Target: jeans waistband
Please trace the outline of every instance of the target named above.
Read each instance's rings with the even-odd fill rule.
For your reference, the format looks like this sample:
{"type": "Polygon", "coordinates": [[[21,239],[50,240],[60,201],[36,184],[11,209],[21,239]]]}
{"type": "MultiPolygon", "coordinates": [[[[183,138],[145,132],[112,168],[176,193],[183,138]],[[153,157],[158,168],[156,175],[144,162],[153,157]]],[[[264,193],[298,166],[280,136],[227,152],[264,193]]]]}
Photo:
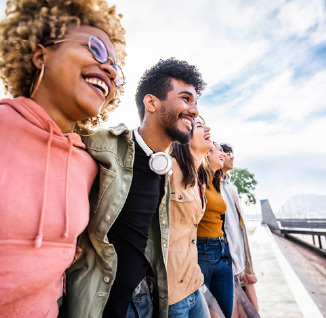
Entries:
{"type": "Polygon", "coordinates": [[[220,236],[222,237],[211,238],[205,237],[197,237],[197,241],[204,242],[215,242],[219,241],[220,242],[224,242],[226,241],[224,236],[220,236]]]}

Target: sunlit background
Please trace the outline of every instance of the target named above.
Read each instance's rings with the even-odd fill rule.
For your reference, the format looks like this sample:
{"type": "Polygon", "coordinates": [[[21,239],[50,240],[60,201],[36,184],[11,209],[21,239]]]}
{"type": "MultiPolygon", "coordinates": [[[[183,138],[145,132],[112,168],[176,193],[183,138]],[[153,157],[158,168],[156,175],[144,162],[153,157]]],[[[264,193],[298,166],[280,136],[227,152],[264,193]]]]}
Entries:
{"type": "MultiPolygon", "coordinates": [[[[199,111],[211,128],[214,140],[232,144],[235,152],[235,166],[247,169],[255,175],[258,185],[255,193],[258,203],[245,211],[250,214],[260,213],[259,199],[269,199],[274,211],[283,211],[291,196],[298,195],[304,200],[307,210],[307,194],[317,194],[321,205],[325,204],[326,191],[326,28],[326,9],[324,0],[298,0],[292,1],[270,0],[180,0],[176,1],[168,0],[118,0],[110,3],[116,5],[118,12],[123,14],[123,22],[126,32],[128,56],[124,70],[127,78],[126,92],[120,107],[110,117],[111,126],[123,121],[131,128],[138,126],[139,122],[134,99],[137,82],[145,70],[153,65],[160,59],[175,57],[197,65],[208,85],[207,90],[199,101],[199,111]]],[[[4,17],[5,1],[0,2],[0,18],[4,17]]],[[[325,205],[319,211],[326,212],[325,205]]],[[[2,87],[0,95],[4,96],[2,87]]]]}

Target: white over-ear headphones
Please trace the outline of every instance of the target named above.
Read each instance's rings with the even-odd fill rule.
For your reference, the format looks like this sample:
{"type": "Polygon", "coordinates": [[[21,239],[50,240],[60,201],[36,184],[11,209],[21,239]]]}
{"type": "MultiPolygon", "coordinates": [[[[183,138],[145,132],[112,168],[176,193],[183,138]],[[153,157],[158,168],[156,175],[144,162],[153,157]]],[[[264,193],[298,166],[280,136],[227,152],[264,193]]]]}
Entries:
{"type": "Polygon", "coordinates": [[[149,166],[151,170],[157,174],[162,175],[167,174],[171,175],[172,173],[172,159],[168,154],[164,152],[160,152],[154,153],[153,152],[147,145],[136,129],[134,131],[135,138],[137,142],[142,149],[146,154],[146,155],[150,157],[149,162],[149,166]]]}

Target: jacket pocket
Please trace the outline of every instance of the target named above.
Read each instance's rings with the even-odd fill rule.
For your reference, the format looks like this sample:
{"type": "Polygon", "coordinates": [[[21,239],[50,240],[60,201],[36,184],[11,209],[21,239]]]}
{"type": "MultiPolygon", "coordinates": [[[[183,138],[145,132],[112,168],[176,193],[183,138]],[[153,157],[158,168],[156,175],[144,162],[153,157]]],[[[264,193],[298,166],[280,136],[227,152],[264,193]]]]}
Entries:
{"type": "Polygon", "coordinates": [[[180,223],[185,224],[191,224],[195,223],[196,210],[196,203],[191,189],[176,189],[171,192],[170,205],[170,211],[171,225],[180,224],[180,223]]]}
{"type": "Polygon", "coordinates": [[[177,189],[171,192],[171,200],[176,202],[185,203],[190,202],[194,200],[192,195],[189,190],[185,189],[177,189]]]}

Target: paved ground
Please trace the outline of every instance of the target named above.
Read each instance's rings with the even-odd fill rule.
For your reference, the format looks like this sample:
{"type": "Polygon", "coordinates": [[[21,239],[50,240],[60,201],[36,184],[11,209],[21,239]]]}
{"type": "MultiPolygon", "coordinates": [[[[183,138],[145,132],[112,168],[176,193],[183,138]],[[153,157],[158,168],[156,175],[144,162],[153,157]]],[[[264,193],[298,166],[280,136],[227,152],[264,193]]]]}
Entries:
{"type": "Polygon", "coordinates": [[[326,258],[322,257],[311,251],[280,236],[274,235],[278,246],[287,259],[291,266],[313,300],[325,318],[326,316],[326,258]]]}
{"type": "Polygon", "coordinates": [[[256,222],[248,222],[249,230],[249,236],[254,267],[258,280],[256,287],[260,308],[260,313],[262,318],[319,318],[326,317],[325,307],[326,303],[325,291],[326,281],[325,269],[326,260],[319,257],[311,253],[289,241],[270,233],[269,229],[256,222]]]}

